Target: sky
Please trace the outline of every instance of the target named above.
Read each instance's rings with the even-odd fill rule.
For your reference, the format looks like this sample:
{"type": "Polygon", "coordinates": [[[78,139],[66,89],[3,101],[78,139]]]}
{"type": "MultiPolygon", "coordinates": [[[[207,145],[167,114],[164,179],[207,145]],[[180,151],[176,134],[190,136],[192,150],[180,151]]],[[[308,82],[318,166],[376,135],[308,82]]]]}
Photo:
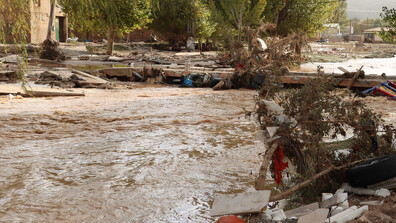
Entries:
{"type": "Polygon", "coordinates": [[[356,17],[360,19],[372,18],[373,19],[380,18],[380,14],[383,6],[387,6],[389,8],[396,8],[396,0],[347,0],[348,6],[348,17],[351,19],[356,17]]]}

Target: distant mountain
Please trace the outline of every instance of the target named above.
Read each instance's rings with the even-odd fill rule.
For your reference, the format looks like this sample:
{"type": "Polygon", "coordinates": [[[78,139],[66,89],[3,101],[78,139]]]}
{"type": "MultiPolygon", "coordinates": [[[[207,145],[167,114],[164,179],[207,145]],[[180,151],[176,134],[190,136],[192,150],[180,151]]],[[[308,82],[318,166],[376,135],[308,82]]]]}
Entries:
{"type": "Polygon", "coordinates": [[[389,8],[396,8],[396,0],[347,0],[348,6],[347,12],[350,19],[355,18],[364,19],[368,18],[375,19],[380,18],[380,14],[383,6],[387,6],[389,8]]]}

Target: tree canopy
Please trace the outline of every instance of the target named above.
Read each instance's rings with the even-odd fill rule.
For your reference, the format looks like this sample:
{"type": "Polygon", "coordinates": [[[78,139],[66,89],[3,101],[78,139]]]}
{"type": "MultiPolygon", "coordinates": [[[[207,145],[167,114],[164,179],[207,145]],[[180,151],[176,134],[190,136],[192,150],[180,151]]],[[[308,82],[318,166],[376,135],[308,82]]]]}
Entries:
{"type": "Polygon", "coordinates": [[[254,27],[260,24],[262,20],[262,14],[265,8],[266,4],[266,0],[212,0],[211,2],[212,6],[215,10],[218,16],[217,16],[227,27],[231,27],[238,30],[238,36],[240,40],[242,33],[243,27],[254,27]]]}
{"type": "Polygon", "coordinates": [[[200,0],[190,1],[192,0],[160,0],[153,9],[153,17],[152,28],[160,32],[168,38],[172,45],[177,44],[178,41],[183,41],[189,36],[195,37],[201,41],[211,36],[215,29],[215,24],[212,19],[210,11],[207,4],[200,0]]]}
{"type": "Polygon", "coordinates": [[[396,10],[395,8],[389,9],[387,7],[383,7],[383,12],[382,10],[381,16],[383,20],[384,24],[383,26],[383,30],[380,34],[380,35],[383,39],[387,41],[394,42],[394,36],[396,36],[396,10]]]}
{"type": "Polygon", "coordinates": [[[0,42],[9,42],[26,43],[29,37],[28,36],[30,29],[30,19],[29,15],[30,4],[30,0],[0,0],[0,42]]]}
{"type": "Polygon", "coordinates": [[[151,11],[150,0],[58,0],[59,6],[60,4],[64,12],[68,14],[70,25],[71,28],[79,31],[98,31],[102,33],[106,33],[109,43],[107,53],[112,54],[114,40],[115,36],[130,32],[145,25],[150,21],[149,17],[151,11]]]}
{"type": "Polygon", "coordinates": [[[344,1],[340,1],[306,0],[267,0],[267,5],[264,12],[264,21],[276,24],[276,33],[279,35],[286,35],[293,32],[300,33],[315,34],[318,30],[322,29],[325,23],[332,22],[337,14],[337,10],[344,4],[344,1]]]}

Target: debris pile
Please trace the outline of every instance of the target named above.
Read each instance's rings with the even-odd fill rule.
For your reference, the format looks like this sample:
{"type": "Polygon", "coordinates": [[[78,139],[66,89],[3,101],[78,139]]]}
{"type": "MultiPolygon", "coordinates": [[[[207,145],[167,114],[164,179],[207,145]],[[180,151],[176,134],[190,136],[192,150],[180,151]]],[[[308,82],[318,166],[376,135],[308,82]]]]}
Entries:
{"type": "MultiPolygon", "coordinates": [[[[348,183],[344,183],[334,194],[330,193],[322,193],[321,202],[316,202],[285,211],[285,205],[281,205],[279,201],[274,201],[270,190],[247,192],[229,195],[216,195],[211,212],[211,216],[215,217],[220,216],[227,216],[218,219],[218,223],[227,222],[226,220],[232,220],[236,222],[257,223],[288,222],[305,223],[323,223],[327,222],[334,223],[344,223],[359,218],[367,212],[372,206],[382,206],[385,199],[391,195],[390,190],[383,188],[374,190],[365,188],[357,188],[351,187],[348,183]],[[359,202],[355,205],[356,195],[372,196],[376,196],[378,200],[371,200],[359,202]],[[352,196],[352,206],[349,201],[348,193],[352,196]],[[236,214],[242,217],[237,219],[236,214]]],[[[396,177],[395,177],[379,183],[391,188],[395,188],[396,177]]]]}
{"type": "Polygon", "coordinates": [[[53,71],[46,71],[41,74],[39,78],[35,83],[36,84],[50,85],[52,87],[56,86],[63,88],[92,88],[101,87],[105,85],[108,86],[108,81],[100,78],[80,71],[72,70],[57,70],[53,71]]]}

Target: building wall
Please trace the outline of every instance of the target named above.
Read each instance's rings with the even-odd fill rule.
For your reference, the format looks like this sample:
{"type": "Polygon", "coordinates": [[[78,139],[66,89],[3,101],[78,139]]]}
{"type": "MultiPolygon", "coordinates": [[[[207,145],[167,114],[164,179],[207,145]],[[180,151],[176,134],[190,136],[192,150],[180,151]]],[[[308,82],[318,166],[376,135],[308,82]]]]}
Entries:
{"type": "MultiPolygon", "coordinates": [[[[47,35],[49,21],[50,13],[50,0],[32,0],[31,5],[31,43],[42,43],[46,39],[47,35]]],[[[66,16],[59,7],[56,7],[54,15],[53,26],[55,26],[56,17],[62,17],[64,22],[63,28],[64,26],[63,31],[66,35],[65,40],[67,37],[67,20],[66,16]]],[[[52,39],[56,39],[56,31],[52,31],[52,39]]]]}

